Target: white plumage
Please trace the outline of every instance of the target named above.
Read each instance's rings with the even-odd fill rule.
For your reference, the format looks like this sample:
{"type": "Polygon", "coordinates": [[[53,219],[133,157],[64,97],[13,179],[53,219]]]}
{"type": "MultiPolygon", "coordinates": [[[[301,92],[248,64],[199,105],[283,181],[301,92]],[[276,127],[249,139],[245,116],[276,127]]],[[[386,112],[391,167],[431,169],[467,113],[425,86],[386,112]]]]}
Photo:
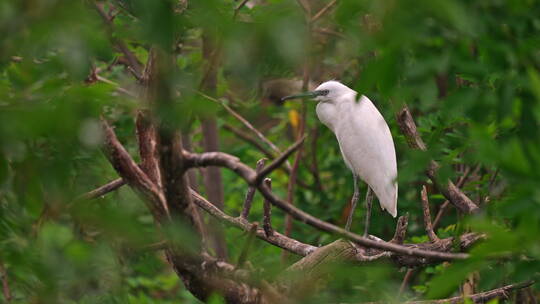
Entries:
{"type": "MultiPolygon", "coordinates": [[[[381,207],[396,218],[397,213],[397,197],[398,193],[396,153],[391,133],[388,126],[383,117],[372,102],[365,96],[357,97],[357,92],[336,81],[327,81],[322,84],[314,91],[297,95],[285,97],[284,100],[302,97],[311,97],[318,101],[316,110],[319,120],[334,132],[337,138],[344,161],[349,168],[353,172],[355,189],[352,201],[352,209],[348,219],[346,228],[349,229],[352,216],[358,197],[358,189],[356,183],[357,176],[368,184],[378,198],[381,207]]],[[[371,206],[371,195],[366,196],[367,213],[365,235],[369,225],[369,214],[371,206]]]]}
{"type": "Polygon", "coordinates": [[[388,126],[381,114],[370,100],[362,95],[357,101],[357,92],[336,81],[328,81],[319,86],[316,91],[328,90],[328,95],[316,97],[319,102],[316,109],[319,120],[331,129],[337,138],[344,161],[349,168],[371,187],[377,197],[382,208],[390,213],[395,218],[397,214],[397,196],[398,188],[396,180],[397,174],[396,154],[392,137],[388,126]]]}

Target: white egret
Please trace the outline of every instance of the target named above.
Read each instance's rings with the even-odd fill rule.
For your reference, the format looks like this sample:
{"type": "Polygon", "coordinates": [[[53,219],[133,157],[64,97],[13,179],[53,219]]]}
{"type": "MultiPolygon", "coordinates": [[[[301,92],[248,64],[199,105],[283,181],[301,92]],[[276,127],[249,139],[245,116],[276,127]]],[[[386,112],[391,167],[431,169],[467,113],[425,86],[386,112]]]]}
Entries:
{"type": "Polygon", "coordinates": [[[378,198],[381,208],[396,218],[397,212],[397,200],[398,186],[396,181],[397,173],[396,154],[392,136],[388,126],[383,117],[371,101],[363,94],[357,101],[357,92],[337,81],[328,81],[323,83],[313,91],[281,98],[284,100],[299,98],[312,98],[318,102],[316,112],[319,120],[329,128],[336,135],[345,164],[352,171],[354,179],[354,192],[351,202],[351,210],[347,219],[346,230],[350,229],[352,218],[359,197],[358,184],[358,177],[368,184],[368,188],[366,195],[366,218],[364,235],[367,235],[370,219],[372,195],[372,190],[378,198]]]}

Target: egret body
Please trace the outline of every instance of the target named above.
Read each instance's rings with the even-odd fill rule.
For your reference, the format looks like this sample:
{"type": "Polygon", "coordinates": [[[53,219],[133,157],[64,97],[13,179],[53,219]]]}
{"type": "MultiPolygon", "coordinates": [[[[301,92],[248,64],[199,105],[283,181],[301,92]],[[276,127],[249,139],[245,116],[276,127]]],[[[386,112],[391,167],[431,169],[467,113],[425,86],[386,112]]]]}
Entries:
{"type": "Polygon", "coordinates": [[[371,208],[372,190],[378,198],[381,208],[396,218],[397,212],[397,200],[398,186],[396,181],[397,173],[396,154],[392,136],[388,126],[383,117],[371,101],[365,96],[358,97],[357,92],[337,81],[328,81],[323,83],[314,91],[286,97],[282,100],[304,97],[310,97],[317,101],[316,113],[320,121],[328,127],[336,136],[345,163],[352,172],[354,179],[354,192],[351,202],[351,210],[347,222],[346,229],[350,229],[352,215],[355,209],[359,194],[357,183],[358,177],[369,185],[366,197],[366,224],[364,234],[367,235],[371,208]]]}

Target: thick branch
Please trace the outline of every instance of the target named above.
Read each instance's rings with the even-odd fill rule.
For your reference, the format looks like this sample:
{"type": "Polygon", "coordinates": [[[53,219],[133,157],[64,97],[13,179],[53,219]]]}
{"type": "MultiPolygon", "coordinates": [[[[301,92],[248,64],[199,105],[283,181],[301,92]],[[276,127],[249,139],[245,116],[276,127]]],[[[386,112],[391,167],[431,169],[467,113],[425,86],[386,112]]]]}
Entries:
{"type": "MultiPolygon", "coordinates": [[[[450,201],[446,200],[440,207],[434,220],[433,221],[433,225],[434,229],[436,229],[446,209],[450,203],[450,201]]],[[[470,172],[471,172],[470,167],[467,166],[464,173],[461,175],[456,184],[457,187],[462,188],[470,172]]],[[[478,168],[479,164],[477,167],[478,168]]]]}
{"type": "MultiPolygon", "coordinates": [[[[405,255],[438,260],[466,259],[469,255],[462,253],[453,253],[430,251],[417,248],[413,248],[382,241],[375,241],[358,235],[319,219],[287,203],[274,195],[266,186],[259,183],[260,184],[256,184],[258,189],[268,201],[291,215],[298,220],[321,230],[333,233],[337,235],[351,240],[365,247],[374,248],[385,251],[389,251],[405,255]]],[[[235,172],[250,184],[254,184],[257,176],[255,171],[239,161],[237,158],[222,152],[212,152],[210,153],[196,154],[192,153],[188,155],[189,162],[190,166],[208,166],[210,165],[227,167],[235,172]]]]}
{"type": "Polygon", "coordinates": [[[136,120],[136,129],[139,147],[139,152],[141,159],[141,168],[147,175],[157,186],[160,189],[162,189],[162,180],[160,171],[159,158],[157,147],[158,146],[156,130],[147,113],[139,110],[136,120]]]}
{"type": "MultiPolygon", "coordinates": [[[[270,216],[265,212],[263,230],[258,229],[256,236],[260,239],[281,248],[302,256],[306,256],[318,247],[302,243],[294,239],[285,236],[271,229],[270,222],[270,216]]],[[[192,189],[191,193],[195,205],[204,210],[224,224],[241,229],[248,232],[252,224],[245,220],[230,216],[218,209],[192,189]]],[[[402,244],[406,233],[408,216],[402,216],[397,220],[396,231],[391,243],[402,244]]],[[[428,264],[434,261],[419,257],[402,258],[393,258],[401,266],[415,266],[428,264]]],[[[467,249],[477,241],[483,238],[483,235],[472,234],[466,234],[460,237],[461,249],[467,249]]],[[[380,255],[382,251],[376,251],[376,253],[371,253],[376,256],[371,258],[364,255],[357,255],[357,261],[365,261],[369,259],[373,260],[381,258],[386,256],[380,255]]],[[[429,243],[422,243],[420,244],[406,244],[402,246],[425,249],[430,249],[434,247],[429,243]]],[[[453,247],[446,245],[453,244],[453,238],[442,239],[442,245],[438,249],[449,250],[453,247]]],[[[270,203],[265,198],[265,208],[271,209],[270,203]]],[[[122,179],[117,179],[106,185],[120,181],[124,184],[122,179]]],[[[87,198],[91,199],[99,197],[99,196],[87,198]]],[[[399,257],[399,254],[395,254],[394,257],[399,257]]],[[[271,187],[269,183],[265,183],[269,187],[271,187]]],[[[88,193],[83,195],[88,196],[88,193]]]]}
{"type": "Polygon", "coordinates": [[[286,269],[278,278],[278,282],[288,290],[290,294],[302,302],[303,297],[313,294],[312,290],[325,285],[320,282],[324,282],[335,269],[336,264],[351,262],[356,259],[357,251],[356,247],[350,242],[339,239],[325,246],[318,248],[311,254],[301,259],[286,269]]]}
{"type": "Polygon", "coordinates": [[[165,198],[159,189],[155,185],[133,160],[129,154],[118,140],[113,130],[103,118],[102,120],[102,124],[105,136],[105,153],[110,162],[118,173],[130,186],[133,189],[142,196],[143,200],[148,203],[151,212],[158,218],[165,214],[166,206],[166,202],[165,198]]]}
{"type": "Polygon", "coordinates": [[[443,182],[439,181],[436,175],[436,171],[438,170],[439,166],[435,161],[431,161],[429,167],[427,171],[427,175],[432,181],[435,186],[441,193],[446,198],[455,206],[462,212],[467,214],[474,213],[478,212],[480,210],[477,205],[460,190],[452,181],[448,180],[446,187],[443,182]]]}

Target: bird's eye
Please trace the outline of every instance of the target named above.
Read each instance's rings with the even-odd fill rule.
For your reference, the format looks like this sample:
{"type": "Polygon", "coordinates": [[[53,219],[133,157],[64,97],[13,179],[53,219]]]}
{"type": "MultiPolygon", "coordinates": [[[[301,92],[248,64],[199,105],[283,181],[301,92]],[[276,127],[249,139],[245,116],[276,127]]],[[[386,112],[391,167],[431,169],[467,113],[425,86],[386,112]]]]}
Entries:
{"type": "Polygon", "coordinates": [[[319,90],[319,95],[321,96],[325,96],[329,94],[329,90],[319,90]]]}

